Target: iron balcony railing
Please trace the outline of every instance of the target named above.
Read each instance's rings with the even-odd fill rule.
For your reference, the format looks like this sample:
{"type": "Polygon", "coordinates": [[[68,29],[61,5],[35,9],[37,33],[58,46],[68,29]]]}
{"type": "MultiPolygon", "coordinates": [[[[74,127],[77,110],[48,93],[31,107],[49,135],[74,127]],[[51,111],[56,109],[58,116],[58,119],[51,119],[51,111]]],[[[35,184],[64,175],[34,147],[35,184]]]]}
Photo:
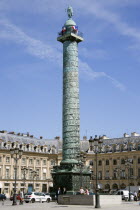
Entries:
{"type": "Polygon", "coordinates": [[[64,35],[73,33],[74,34],[83,38],[83,33],[79,31],[76,31],[72,29],[71,30],[63,32],[63,31],[58,32],[58,37],[60,37],[64,35]]]}

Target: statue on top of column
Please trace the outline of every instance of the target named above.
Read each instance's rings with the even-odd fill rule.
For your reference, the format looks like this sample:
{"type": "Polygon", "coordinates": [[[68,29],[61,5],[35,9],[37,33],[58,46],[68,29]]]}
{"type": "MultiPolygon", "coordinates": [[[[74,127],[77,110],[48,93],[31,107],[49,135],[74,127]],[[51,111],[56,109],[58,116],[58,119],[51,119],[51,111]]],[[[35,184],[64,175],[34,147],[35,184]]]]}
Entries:
{"type": "Polygon", "coordinates": [[[67,9],[67,12],[69,19],[72,18],[73,14],[73,9],[70,5],[67,9]]]}

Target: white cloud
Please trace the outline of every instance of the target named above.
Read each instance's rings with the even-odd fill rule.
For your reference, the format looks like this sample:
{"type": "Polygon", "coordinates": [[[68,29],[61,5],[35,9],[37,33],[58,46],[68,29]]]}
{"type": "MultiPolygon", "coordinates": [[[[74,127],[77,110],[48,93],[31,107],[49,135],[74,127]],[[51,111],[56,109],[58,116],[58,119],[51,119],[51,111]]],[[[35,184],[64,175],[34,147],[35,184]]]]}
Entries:
{"type": "MultiPolygon", "coordinates": [[[[10,23],[6,20],[3,19],[1,20],[0,21],[1,28],[0,33],[0,38],[3,39],[7,39],[22,45],[24,45],[24,46],[26,50],[29,54],[33,55],[42,59],[46,58],[54,62],[57,62],[57,64],[61,65],[62,61],[62,54],[54,47],[50,45],[46,44],[45,44],[39,40],[32,38],[27,35],[20,29],[16,26],[10,23]]],[[[111,81],[115,87],[119,88],[119,89],[124,91],[125,89],[124,85],[123,85],[116,80],[110,76],[103,72],[97,72],[93,71],[89,65],[87,63],[80,60],[79,61],[80,71],[82,74],[86,74],[90,79],[95,79],[101,77],[105,77],[111,81]]]]}
{"type": "Polygon", "coordinates": [[[47,58],[51,60],[57,60],[58,63],[62,54],[52,46],[48,44],[45,44],[39,40],[32,38],[26,34],[20,29],[16,26],[10,23],[7,20],[3,19],[1,20],[0,21],[1,28],[0,31],[0,37],[1,39],[5,39],[10,40],[19,44],[23,45],[28,53],[35,56],[40,58],[42,59],[47,58]]]}
{"type": "MultiPolygon", "coordinates": [[[[120,15],[114,12],[110,12],[112,11],[108,9],[103,5],[105,5],[105,1],[100,2],[96,0],[95,1],[87,0],[87,1],[77,2],[78,6],[82,9],[84,13],[88,13],[88,15],[93,15],[100,19],[104,20],[113,25],[121,35],[127,36],[135,40],[136,41],[140,42],[140,30],[134,27],[132,27],[128,24],[122,20],[121,19],[120,15]]],[[[126,4],[128,3],[126,0],[126,4]]],[[[116,1],[113,2],[116,3],[116,1]]]]}
{"type": "Polygon", "coordinates": [[[120,89],[121,91],[125,91],[126,89],[126,87],[124,85],[114,78],[108,75],[104,72],[97,72],[93,71],[93,69],[86,63],[80,60],[79,61],[79,66],[80,72],[81,72],[88,76],[88,80],[89,79],[93,80],[97,78],[104,77],[108,79],[110,80],[108,81],[112,81],[111,82],[115,87],[120,89]]]}

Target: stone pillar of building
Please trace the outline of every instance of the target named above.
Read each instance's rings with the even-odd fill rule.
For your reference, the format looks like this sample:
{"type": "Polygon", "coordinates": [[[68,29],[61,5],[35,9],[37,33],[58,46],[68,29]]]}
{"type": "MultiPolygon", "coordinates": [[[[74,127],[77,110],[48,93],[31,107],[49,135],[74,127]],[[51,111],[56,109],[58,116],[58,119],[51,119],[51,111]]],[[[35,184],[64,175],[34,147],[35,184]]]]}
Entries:
{"type": "Polygon", "coordinates": [[[79,168],[79,161],[77,157],[80,155],[80,124],[79,101],[79,83],[78,60],[78,43],[83,41],[82,34],[78,31],[78,27],[72,18],[73,14],[73,10],[72,7],[68,7],[67,11],[68,15],[68,19],[62,28],[62,30],[59,34],[57,40],[63,44],[63,120],[62,124],[63,134],[63,145],[62,152],[63,156],[61,161],[60,166],[55,166],[53,172],[52,171],[54,188],[62,187],[66,187],[67,191],[71,192],[75,191],[79,191],[80,187],[80,180],[82,175],[82,184],[84,188],[89,187],[90,181],[90,172],[86,165],[83,169],[79,168]]]}
{"type": "Polygon", "coordinates": [[[2,170],[2,178],[4,179],[6,174],[6,170],[5,166],[6,162],[6,157],[7,156],[3,155],[3,159],[2,170]]]}

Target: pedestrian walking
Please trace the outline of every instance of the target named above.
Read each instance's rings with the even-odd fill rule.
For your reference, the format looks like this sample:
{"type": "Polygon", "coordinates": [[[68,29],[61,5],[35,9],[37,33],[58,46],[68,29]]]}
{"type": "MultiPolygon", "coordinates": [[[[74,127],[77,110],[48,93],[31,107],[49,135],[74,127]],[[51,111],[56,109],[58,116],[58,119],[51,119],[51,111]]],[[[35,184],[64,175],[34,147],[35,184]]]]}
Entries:
{"type": "Polygon", "coordinates": [[[135,190],[134,195],[134,201],[137,201],[137,192],[135,190]]]}
{"type": "Polygon", "coordinates": [[[56,192],[56,198],[58,204],[58,196],[62,194],[61,189],[60,187],[59,187],[56,192]]]}
{"type": "Polygon", "coordinates": [[[63,194],[66,194],[67,192],[65,186],[63,189],[63,194]]]}

